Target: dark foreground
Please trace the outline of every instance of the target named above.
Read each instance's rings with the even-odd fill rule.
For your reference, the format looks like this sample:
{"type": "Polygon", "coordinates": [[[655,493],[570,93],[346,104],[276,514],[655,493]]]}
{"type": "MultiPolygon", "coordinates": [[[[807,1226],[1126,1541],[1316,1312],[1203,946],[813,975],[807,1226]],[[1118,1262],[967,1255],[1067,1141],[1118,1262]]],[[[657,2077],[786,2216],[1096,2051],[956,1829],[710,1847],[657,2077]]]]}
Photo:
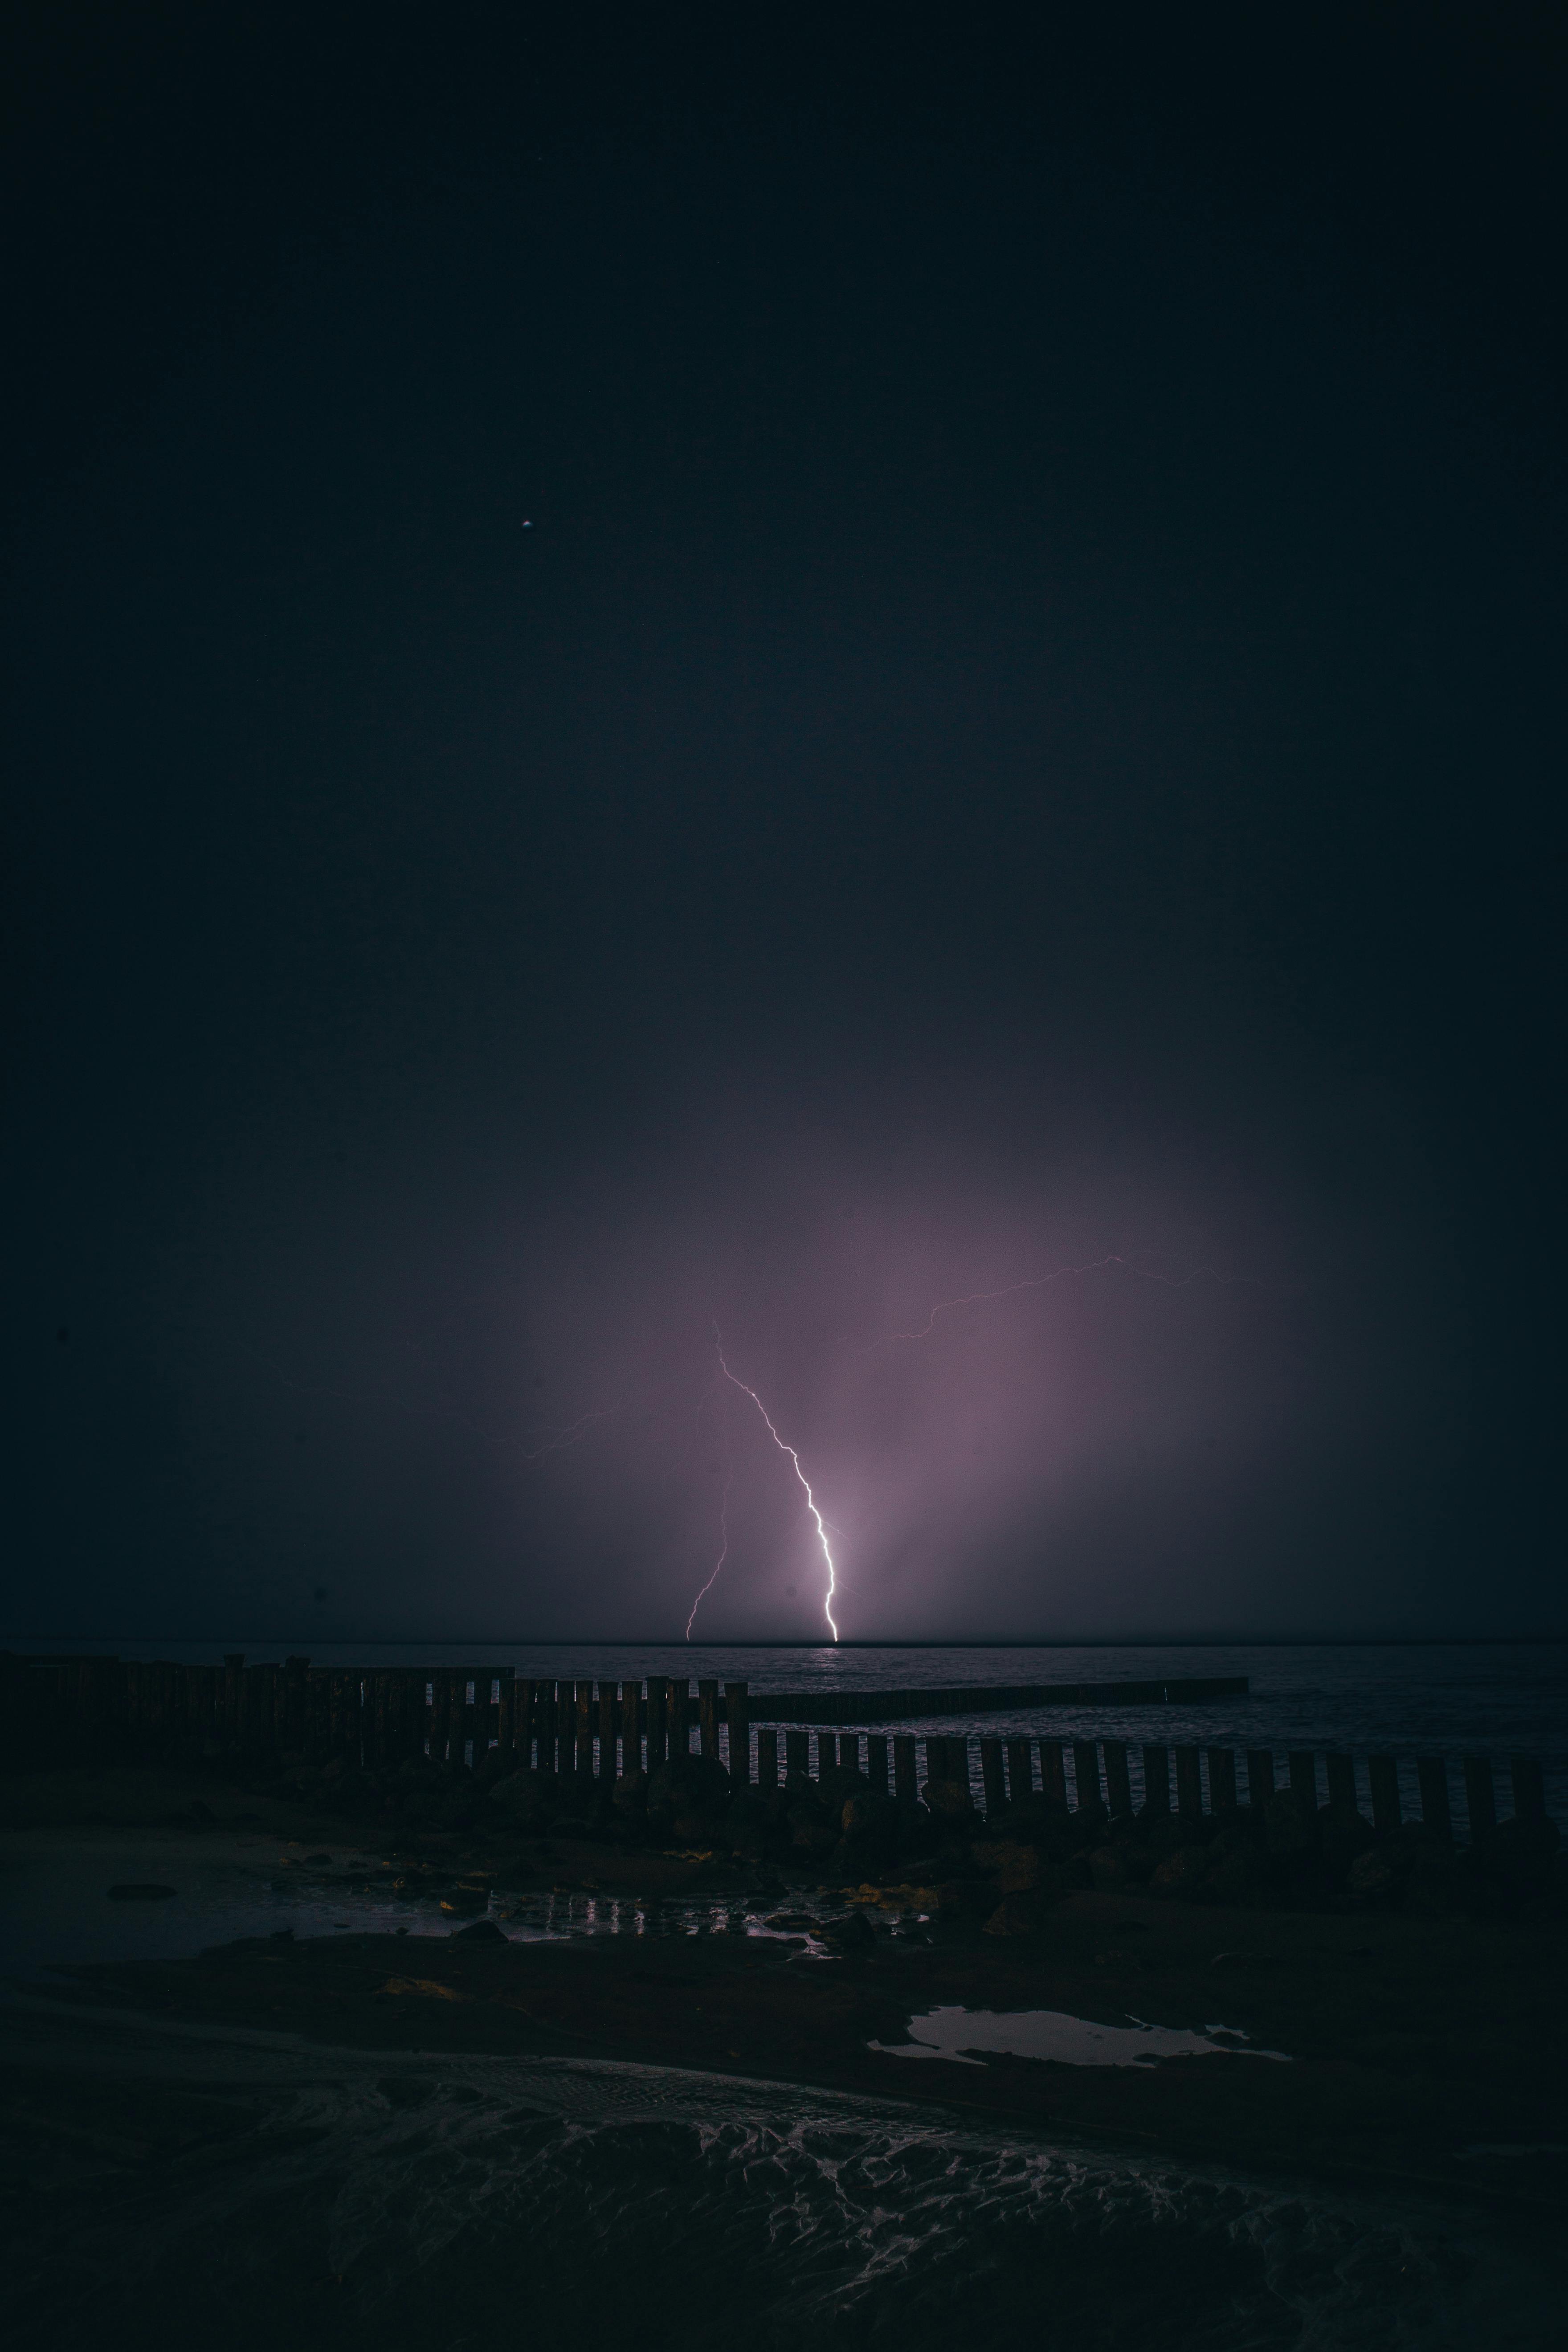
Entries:
{"type": "MultiPolygon", "coordinates": [[[[488,1854],[471,1830],[399,1845],[391,1866],[447,1886],[452,1933],[255,1939],[175,1960],[77,1968],[21,1990],[1,2011],[8,2299],[16,2342],[467,2343],[542,2331],[583,2344],[941,2344],[1002,2328],[1030,2346],[1135,2348],[1554,2343],[1568,2196],[1561,1998],[1568,1929],[1558,1918],[1183,1903],[1146,1892],[1071,1889],[1000,1924],[979,1903],[894,1936],[895,1900],[840,1901],[836,1947],[719,1932],[513,1944],[466,1912],[509,1879],[636,1887],[647,1927],[677,1897],[744,1876],[743,1863],[553,1839],[488,1854]],[[978,2066],[901,2058],[866,2045],[906,2043],[910,2016],[948,2005],[1237,2032],[1290,2063],[1237,2053],[1091,2068],[990,2055],[978,2066]]],[[[287,1819],[250,1816],[249,1831],[289,1853],[287,1819]]]]}

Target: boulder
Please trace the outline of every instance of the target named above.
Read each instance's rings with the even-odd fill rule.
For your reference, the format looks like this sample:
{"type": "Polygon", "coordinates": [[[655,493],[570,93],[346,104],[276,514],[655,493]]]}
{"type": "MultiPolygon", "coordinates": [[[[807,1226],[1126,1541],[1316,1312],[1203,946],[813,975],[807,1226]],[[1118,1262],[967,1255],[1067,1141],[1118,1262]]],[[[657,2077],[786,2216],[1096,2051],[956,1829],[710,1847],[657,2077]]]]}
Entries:
{"type": "Polygon", "coordinates": [[[1387,1856],[1374,1846],[1359,1853],[1350,1864],[1346,1882],[1347,1891],[1353,1902],[1368,1905],[1389,1899],[1397,1891],[1398,1880],[1387,1856]]]}
{"type": "Polygon", "coordinates": [[[1004,1894],[1019,1892],[1040,1885],[1045,1867],[1039,1848],[1029,1844],[1005,1840],[990,1840],[972,1845],[972,1858],[976,1866],[995,1879],[1004,1894]]]}
{"type": "Polygon", "coordinates": [[[613,1784],[612,1801],[617,1811],[629,1817],[639,1815],[646,1811],[647,1801],[648,1776],[639,1769],[617,1777],[613,1784]]]}
{"type": "Polygon", "coordinates": [[[955,1780],[929,1780],[922,1791],[927,1811],[939,1821],[953,1824],[968,1823],[974,1819],[973,1799],[967,1781],[955,1780]]]}
{"type": "Polygon", "coordinates": [[[466,1927],[454,1930],[450,1939],[476,1942],[503,1943],[508,1940],[500,1927],[492,1919],[481,1918],[466,1927]]]}
{"type": "Polygon", "coordinates": [[[1149,1884],[1151,1893],[1165,1897],[1197,1899],[1204,1889],[1211,1867],[1210,1857],[1205,1847],[1193,1845],[1181,1847],[1155,1868],[1149,1884]]]}
{"type": "Polygon", "coordinates": [[[1373,1829],[1354,1805],[1330,1803],[1320,1810],[1318,1819],[1320,1838],[1324,1860],[1335,1875],[1346,1874],[1357,1858],[1366,1853],[1375,1843],[1373,1829]]]}
{"type": "Polygon", "coordinates": [[[848,1952],[871,1949],[877,1940],[875,1931],[864,1912],[857,1909],[847,1916],[828,1923],[819,1930],[820,1938],[833,1949],[848,1952]]]}
{"type": "Polygon", "coordinates": [[[1025,1890],[1008,1893],[999,1906],[984,1922],[983,1932],[993,1937],[1015,1937],[1030,1935],[1037,1929],[1045,1915],[1044,1900],[1038,1893],[1025,1890]]]}
{"type": "Polygon", "coordinates": [[[554,1773],[526,1770],[514,1773],[495,1785],[489,1801],[493,1811],[504,1819],[521,1827],[543,1827],[561,1812],[563,1801],[560,1784],[554,1773]]]}

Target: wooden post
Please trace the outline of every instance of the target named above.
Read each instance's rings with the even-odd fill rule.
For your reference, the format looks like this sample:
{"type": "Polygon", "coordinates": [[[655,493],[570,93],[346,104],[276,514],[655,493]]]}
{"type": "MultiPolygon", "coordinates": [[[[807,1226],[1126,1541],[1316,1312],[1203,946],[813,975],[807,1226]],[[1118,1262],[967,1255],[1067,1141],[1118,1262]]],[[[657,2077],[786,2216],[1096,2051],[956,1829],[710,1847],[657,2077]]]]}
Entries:
{"type": "Polygon", "coordinates": [[[788,1728],[785,1732],[786,1781],[810,1780],[808,1733],[804,1729],[788,1728]]]}
{"type": "Polygon", "coordinates": [[[1201,1817],[1203,1811],[1200,1754],[1195,1746],[1176,1746],[1174,1754],[1178,1814],[1184,1819],[1201,1817]]]}
{"type": "Polygon", "coordinates": [[[1072,1751],[1079,1813],[1102,1814],[1105,1810],[1101,1794],[1098,1748],[1094,1742],[1073,1741],[1072,1751]]]}
{"type": "Polygon", "coordinates": [[[917,1801],[919,1790],[916,1738],[910,1734],[895,1734],[892,1740],[894,1795],[901,1803],[917,1801]]]}
{"type": "Polygon", "coordinates": [[[1306,1813],[1315,1816],[1318,1810],[1318,1801],[1315,1756],[1312,1751],[1291,1751],[1289,1756],[1289,1770],[1290,1793],[1297,1805],[1306,1813]]]}
{"type": "Polygon", "coordinates": [[[1145,1811],[1152,1816],[1168,1816],[1170,1810],[1170,1775],[1169,1752],[1166,1747],[1144,1745],[1142,1752],[1146,1795],[1145,1811]]]}
{"type": "Polygon", "coordinates": [[[575,1768],[575,1684],[557,1679],[554,1684],[554,1768],[563,1778],[572,1775],[575,1768]]]}
{"type": "Polygon", "coordinates": [[[1462,1759],[1470,1843],[1472,1847],[1496,1832],[1496,1810],[1492,1769],[1489,1757],[1468,1755],[1462,1759]]]}
{"type": "Polygon", "coordinates": [[[1273,1752],[1269,1751],[1247,1751],[1248,1801],[1253,1808],[1266,1809],[1273,1801],[1275,1790],[1274,1762],[1273,1752]]]}
{"type": "Polygon", "coordinates": [[[1008,1794],[1010,1802],[1015,1805],[1028,1799],[1034,1793],[1031,1749],[1028,1738],[1014,1738],[1005,1743],[1008,1794]]]}
{"type": "Polygon", "coordinates": [[[719,1682],[713,1678],[699,1678],[699,1696],[700,1750],[703,1757],[719,1760],[719,1682]]]}
{"type": "Polygon", "coordinates": [[[647,1769],[650,1774],[666,1761],[668,1735],[667,1725],[668,1679],[649,1675],[647,1684],[647,1769]]]}
{"type": "Polygon", "coordinates": [[[820,1780],[824,1774],[837,1769],[837,1735],[829,1731],[819,1731],[816,1734],[817,1771],[816,1778],[820,1780]]]}
{"type": "Polygon", "coordinates": [[[965,1737],[952,1738],[947,1743],[947,1777],[959,1781],[966,1787],[971,1786],[970,1740],[965,1737]]]}
{"type": "Polygon", "coordinates": [[[1003,1742],[999,1738],[982,1738],[980,1744],[984,1807],[987,1817],[999,1816],[1006,1810],[1006,1800],[1003,1742]]]}
{"type": "Polygon", "coordinates": [[[1396,1761],[1392,1756],[1373,1755],[1367,1759],[1374,1829],[1379,1837],[1394,1833],[1402,1824],[1402,1809],[1396,1761]]]}
{"type": "Polygon", "coordinates": [[[861,1735],[857,1731],[840,1733],[838,1743],[839,1768],[859,1773],[861,1769],[860,1750],[861,1735]]]}
{"type": "Polygon", "coordinates": [[[1515,1817],[1521,1822],[1541,1822],[1546,1819],[1542,1767],[1538,1759],[1524,1756],[1515,1756],[1510,1759],[1510,1783],[1515,1817]]]}
{"type": "Polygon", "coordinates": [[[749,1686],[745,1680],[728,1681],[725,1686],[725,1706],[730,1774],[734,1786],[751,1785],[752,1777],[749,1686]]]}
{"type": "Polygon", "coordinates": [[[1360,1810],[1353,1758],[1348,1754],[1330,1753],[1324,1757],[1330,1805],[1345,1810],[1353,1811],[1360,1810]]]}
{"type": "Polygon", "coordinates": [[[760,1728],[757,1735],[757,1784],[760,1790],[770,1793],[777,1790],[778,1782],[777,1730],[769,1727],[760,1728]]]}
{"type": "Polygon", "coordinates": [[[886,1735],[867,1734],[867,1776],[873,1793],[885,1797],[889,1794],[889,1746],[886,1735]]]}
{"type": "Polygon", "coordinates": [[[591,1780],[594,1774],[594,1703],[595,1694],[593,1679],[578,1680],[575,1685],[575,1725],[576,1770],[585,1780],[591,1780]]]}
{"type": "Polygon", "coordinates": [[[597,1711],[598,1742],[597,1770],[600,1780],[612,1785],[616,1776],[617,1693],[615,1681],[601,1679],[597,1685],[597,1711]]]}
{"type": "Polygon", "coordinates": [[[242,1680],[245,1663],[245,1654],[225,1654],[224,1715],[223,1740],[231,1752],[239,1746],[242,1680]]]}
{"type": "Polygon", "coordinates": [[[1448,1843],[1452,1837],[1450,1805],[1446,1767],[1442,1759],[1417,1759],[1417,1774],[1424,1824],[1442,1840],[1448,1843]]]}
{"type": "Polygon", "coordinates": [[[671,1759],[684,1761],[690,1754],[691,1690],[689,1677],[671,1678],[668,1723],[669,1749],[671,1759]]]}
{"type": "Polygon", "coordinates": [[[621,1771],[627,1776],[641,1771],[642,1757],[641,1728],[641,1680],[626,1680],[621,1683],[619,1715],[621,1747],[621,1771]]]}
{"type": "Polygon", "coordinates": [[[1060,1741],[1041,1739],[1039,1746],[1042,1790],[1046,1800],[1053,1808],[1063,1811],[1067,1811],[1067,1791],[1063,1745],[1060,1741]]]}
{"type": "Polygon", "coordinates": [[[1207,1753],[1210,1812],[1215,1815],[1234,1811],[1237,1804],[1236,1762],[1234,1753],[1227,1748],[1209,1748],[1207,1753]]]}

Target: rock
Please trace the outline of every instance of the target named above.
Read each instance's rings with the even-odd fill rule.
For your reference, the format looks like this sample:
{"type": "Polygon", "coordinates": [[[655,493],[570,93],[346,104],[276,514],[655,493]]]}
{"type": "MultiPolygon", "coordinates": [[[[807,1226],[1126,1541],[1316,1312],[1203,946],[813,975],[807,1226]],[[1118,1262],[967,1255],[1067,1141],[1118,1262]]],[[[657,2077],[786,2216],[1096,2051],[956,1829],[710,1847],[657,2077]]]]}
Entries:
{"type": "Polygon", "coordinates": [[[1110,1843],[1092,1852],[1089,1858],[1092,1882],[1097,1889],[1109,1892],[1121,1892],[1135,1883],[1128,1863],[1126,1849],[1110,1843]]]}
{"type": "Polygon", "coordinates": [[[1287,1791],[1277,1795],[1266,1810],[1267,1850],[1270,1858],[1277,1863],[1292,1864],[1311,1858],[1319,1851],[1321,1833],[1315,1807],[1309,1811],[1287,1791]]]}
{"type": "Polygon", "coordinates": [[[1245,1901],[1261,1884],[1262,1869],[1258,1856],[1248,1841],[1215,1854],[1210,1848],[1210,1863],[1205,1883],[1206,1890],[1216,1902],[1229,1904],[1245,1901]]]}
{"type": "Polygon", "coordinates": [[[970,1879],[948,1879],[938,1884],[934,1890],[937,1907],[941,1916],[947,1918],[981,1917],[987,1916],[994,1907],[994,1888],[988,1881],[970,1879]]]}
{"type": "Polygon", "coordinates": [[[481,1918],[466,1927],[454,1930],[451,1940],[502,1943],[508,1940],[500,1927],[492,1919],[481,1918]]]}
{"type": "Polygon", "coordinates": [[[1038,1894],[1025,1890],[1008,1894],[984,1923],[983,1931],[989,1936],[1014,1937],[1032,1934],[1038,1927],[1044,1915],[1044,1906],[1038,1894]]]}
{"type": "Polygon", "coordinates": [[[809,1855],[826,1855],[835,1852],[839,1842],[833,1825],[817,1814],[793,1821],[791,1828],[791,1844],[796,1852],[809,1855]]]}
{"type": "Polygon", "coordinates": [[[840,1811],[840,1825],[846,1837],[875,1838],[891,1843],[896,1837],[899,1824],[899,1810],[893,1800],[874,1793],[868,1789],[853,1792],[845,1800],[840,1811]]]}
{"type": "Polygon", "coordinates": [[[1149,1883],[1151,1893],[1163,1896],[1194,1900],[1207,1877],[1211,1864],[1206,1847],[1184,1845],[1157,1866],[1149,1883]]]}
{"type": "Polygon", "coordinates": [[[512,1773],[495,1786],[488,1801],[497,1813],[508,1821],[525,1827],[547,1825],[562,1810],[563,1799],[560,1782],[553,1773],[530,1770],[512,1773]]]}
{"type": "Polygon", "coordinates": [[[1369,1904],[1385,1899],[1394,1893],[1398,1881],[1386,1855],[1373,1848],[1358,1854],[1351,1863],[1347,1876],[1347,1890],[1353,1901],[1369,1904]]]}
{"type": "Polygon", "coordinates": [[[1318,1818],[1320,1836],[1324,1859],[1335,1874],[1348,1872],[1357,1858],[1365,1855],[1375,1843],[1372,1827],[1352,1805],[1330,1804],[1321,1808],[1318,1818]]]}
{"type": "Polygon", "coordinates": [[[647,1809],[648,1780],[647,1773],[639,1770],[617,1776],[613,1786],[612,1801],[616,1811],[626,1814],[639,1814],[647,1809]]]}
{"type": "Polygon", "coordinates": [[[970,1850],[975,1865],[996,1879],[1004,1895],[1038,1886],[1045,1868],[1038,1847],[1008,1840],[991,1840],[974,1843],[970,1850]]]}
{"type": "Polygon", "coordinates": [[[925,1783],[922,1794],[928,1811],[939,1820],[952,1823],[973,1820],[974,1813],[973,1795],[967,1782],[957,1780],[934,1780],[925,1783]]]}
{"type": "Polygon", "coordinates": [[[847,1951],[871,1948],[877,1940],[874,1929],[863,1912],[856,1911],[845,1917],[829,1923],[820,1930],[821,1938],[833,1948],[847,1951]]]}

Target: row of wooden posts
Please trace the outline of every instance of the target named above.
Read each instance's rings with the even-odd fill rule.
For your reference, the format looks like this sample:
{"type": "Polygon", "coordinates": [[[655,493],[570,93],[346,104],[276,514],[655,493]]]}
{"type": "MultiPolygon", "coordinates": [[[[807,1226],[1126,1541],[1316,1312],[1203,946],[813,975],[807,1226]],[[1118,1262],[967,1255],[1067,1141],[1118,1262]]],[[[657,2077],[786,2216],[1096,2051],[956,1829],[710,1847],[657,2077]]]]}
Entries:
{"type": "MultiPolygon", "coordinates": [[[[784,1727],[752,1727],[752,1700],[746,1681],[699,1680],[650,1676],[644,1682],[542,1681],[484,1669],[312,1669],[305,1657],[257,1666],[232,1654],[219,1666],[110,1659],[0,1659],[0,1694],[10,1746],[37,1762],[188,1746],[256,1763],[344,1761],[384,1769],[422,1756],[462,1769],[480,1767],[496,1751],[527,1768],[605,1780],[689,1753],[695,1729],[700,1754],[728,1763],[732,1778],[767,1789],[839,1766],[862,1771],[874,1790],[912,1801],[930,1780],[968,1784],[992,1816],[1028,1795],[1061,1809],[1117,1816],[1138,1809],[1190,1817],[1268,1803],[1280,1790],[1273,1750],[1246,1750],[1244,1791],[1232,1748],[1100,1741],[948,1737],[784,1727]]],[[[1398,1759],[1388,1754],[1366,1758],[1364,1803],[1353,1756],[1328,1754],[1307,1750],[1289,1753],[1284,1784],[1302,1804],[1328,1801],[1369,1811],[1380,1834],[1398,1828],[1405,1815],[1398,1759]]],[[[1448,1765],[1441,1757],[1415,1759],[1417,1818],[1446,1838],[1454,1831],[1448,1765]]],[[[1470,1836],[1488,1834],[1498,1820],[1491,1759],[1471,1754],[1459,1759],[1470,1836]]],[[[1544,1780],[1538,1759],[1515,1756],[1509,1764],[1513,1813],[1526,1820],[1544,1817],[1544,1780]]],[[[757,1713],[777,1717],[778,1698],[757,1694],[757,1713]]]]}

